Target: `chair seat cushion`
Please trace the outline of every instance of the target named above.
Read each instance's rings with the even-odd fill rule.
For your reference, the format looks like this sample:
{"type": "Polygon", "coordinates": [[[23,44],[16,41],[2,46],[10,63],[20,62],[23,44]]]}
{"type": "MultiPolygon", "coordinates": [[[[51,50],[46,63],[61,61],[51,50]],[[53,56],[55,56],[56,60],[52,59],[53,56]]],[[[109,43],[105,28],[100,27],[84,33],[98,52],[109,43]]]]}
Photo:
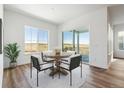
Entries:
{"type": "Polygon", "coordinates": [[[61,58],[62,61],[64,61],[68,62],[69,60],[69,58],[61,58]]]}
{"type": "Polygon", "coordinates": [[[69,65],[64,63],[62,63],[61,62],[60,67],[67,69],[69,69],[69,65]]]}
{"type": "Polygon", "coordinates": [[[71,55],[75,55],[77,53],[74,51],[69,51],[68,49],[67,53],[69,53],[71,55]]]}
{"type": "Polygon", "coordinates": [[[44,69],[51,67],[52,67],[52,64],[50,63],[46,64],[43,64],[45,65],[40,64],[41,70],[44,69]]]}
{"type": "Polygon", "coordinates": [[[46,58],[45,61],[48,62],[53,62],[55,60],[51,58],[46,58]]]}

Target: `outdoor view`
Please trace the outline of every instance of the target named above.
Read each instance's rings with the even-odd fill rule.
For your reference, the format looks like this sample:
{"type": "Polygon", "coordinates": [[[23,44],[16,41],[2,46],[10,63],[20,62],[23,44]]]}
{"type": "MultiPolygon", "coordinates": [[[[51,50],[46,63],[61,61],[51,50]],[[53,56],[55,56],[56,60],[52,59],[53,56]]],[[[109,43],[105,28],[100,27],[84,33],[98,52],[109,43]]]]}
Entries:
{"type": "Polygon", "coordinates": [[[82,57],[83,61],[88,62],[89,62],[89,32],[87,31],[88,32],[83,32],[75,33],[75,37],[73,38],[73,32],[63,32],[63,50],[65,51],[70,50],[74,50],[80,53],[81,55],[82,53],[82,57]],[[73,40],[75,41],[75,45],[73,45],[73,40]]]}
{"type": "Polygon", "coordinates": [[[74,50],[73,45],[73,32],[63,32],[63,50],[66,51],[68,50],[73,51],[74,50]]]}
{"type": "Polygon", "coordinates": [[[43,30],[36,28],[28,26],[25,26],[25,52],[35,52],[48,50],[48,31],[43,30]]]}

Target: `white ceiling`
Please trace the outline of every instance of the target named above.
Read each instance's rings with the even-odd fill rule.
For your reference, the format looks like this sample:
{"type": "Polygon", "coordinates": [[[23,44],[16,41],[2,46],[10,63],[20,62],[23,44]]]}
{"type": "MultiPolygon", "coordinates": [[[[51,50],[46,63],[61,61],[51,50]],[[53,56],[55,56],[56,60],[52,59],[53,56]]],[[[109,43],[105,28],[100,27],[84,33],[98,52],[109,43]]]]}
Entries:
{"type": "Polygon", "coordinates": [[[110,8],[109,7],[110,18],[111,16],[111,21],[113,25],[124,24],[124,5],[123,4],[118,6],[114,6],[110,8]]]}
{"type": "Polygon", "coordinates": [[[94,4],[96,5],[90,4],[32,4],[34,5],[28,4],[6,4],[5,7],[5,9],[7,9],[11,10],[25,14],[27,14],[41,19],[44,20],[51,22],[55,24],[60,24],[75,18],[85,14],[89,12],[95,11],[97,9],[108,6],[112,6],[110,5],[100,4],[98,5],[94,4]]]}

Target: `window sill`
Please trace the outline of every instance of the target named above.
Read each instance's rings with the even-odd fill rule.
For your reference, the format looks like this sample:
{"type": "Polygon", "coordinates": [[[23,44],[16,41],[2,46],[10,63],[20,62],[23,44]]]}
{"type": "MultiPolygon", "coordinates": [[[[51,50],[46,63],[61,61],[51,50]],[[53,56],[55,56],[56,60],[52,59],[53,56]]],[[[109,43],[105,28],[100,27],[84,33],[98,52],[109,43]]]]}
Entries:
{"type": "Polygon", "coordinates": [[[25,52],[25,55],[37,54],[40,54],[42,52],[25,52]]]}

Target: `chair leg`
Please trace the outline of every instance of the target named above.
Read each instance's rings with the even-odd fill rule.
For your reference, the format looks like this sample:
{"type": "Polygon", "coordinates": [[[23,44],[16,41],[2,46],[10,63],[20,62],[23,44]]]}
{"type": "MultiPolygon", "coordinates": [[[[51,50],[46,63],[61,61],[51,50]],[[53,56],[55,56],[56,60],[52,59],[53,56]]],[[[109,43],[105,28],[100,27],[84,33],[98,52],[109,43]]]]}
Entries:
{"type": "Polygon", "coordinates": [[[59,68],[59,80],[60,78],[60,66],[59,68]]]}
{"type": "Polygon", "coordinates": [[[70,86],[72,86],[72,72],[70,70],[70,86]]]}
{"type": "Polygon", "coordinates": [[[37,88],[39,86],[38,79],[38,69],[37,72],[37,88]]]}
{"type": "Polygon", "coordinates": [[[44,72],[45,74],[45,69],[44,72]]]}
{"type": "MultiPolygon", "coordinates": [[[[54,73],[54,64],[52,64],[53,68],[52,67],[54,73]]],[[[52,77],[54,80],[54,75],[52,77]]]]}
{"type": "Polygon", "coordinates": [[[30,63],[30,78],[32,78],[32,63],[30,63]]]}
{"type": "Polygon", "coordinates": [[[81,79],[82,77],[82,61],[81,63],[81,79]]]}

